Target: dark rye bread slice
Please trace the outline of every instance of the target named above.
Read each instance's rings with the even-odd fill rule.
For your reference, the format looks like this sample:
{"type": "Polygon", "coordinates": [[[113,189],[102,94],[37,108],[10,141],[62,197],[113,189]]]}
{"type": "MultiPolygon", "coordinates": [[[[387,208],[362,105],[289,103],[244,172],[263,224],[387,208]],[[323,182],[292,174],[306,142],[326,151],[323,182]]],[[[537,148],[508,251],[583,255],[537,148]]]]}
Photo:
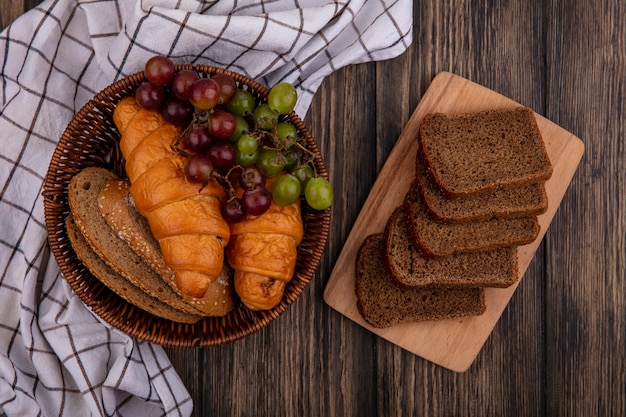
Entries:
{"type": "Polygon", "coordinates": [[[542,138],[532,111],[524,107],[451,115],[436,113],[426,115],[420,126],[419,140],[421,151],[428,164],[433,182],[450,198],[467,197],[493,192],[499,188],[507,188],[541,182],[550,178],[552,174],[552,167],[542,138]]]}
{"type": "Polygon", "coordinates": [[[86,268],[99,280],[106,286],[129,303],[155,316],[181,323],[194,323],[200,320],[201,316],[183,312],[170,306],[155,298],[148,295],[128,280],[119,274],[108,265],[94,252],[89,244],[81,233],[73,218],[71,212],[66,219],[66,226],[69,239],[72,246],[77,256],[86,268]]]}
{"type": "Polygon", "coordinates": [[[198,310],[187,303],[172,290],[159,275],[155,272],[123,241],[116,234],[108,225],[101,214],[98,205],[98,196],[107,181],[117,176],[104,168],[94,167],[87,167],[73,177],[68,187],[68,198],[70,209],[75,221],[81,232],[94,251],[113,269],[147,294],[158,299],[171,306],[185,312],[192,314],[199,314],[198,310]]]}
{"type": "Polygon", "coordinates": [[[431,320],[438,320],[480,315],[486,310],[484,290],[480,288],[462,288],[428,287],[403,290],[392,283],[385,266],[384,257],[384,239],[382,234],[375,234],[367,237],[359,249],[356,262],[356,278],[355,289],[357,297],[357,306],[364,319],[371,325],[378,328],[384,328],[400,323],[431,320]]]}
{"type": "Polygon", "coordinates": [[[385,229],[385,260],[390,275],[399,286],[405,288],[432,285],[438,285],[454,287],[508,287],[517,281],[517,253],[515,247],[507,247],[463,253],[442,257],[428,257],[423,255],[413,244],[409,233],[407,221],[408,217],[403,206],[396,208],[390,217],[385,229]]]}
{"type": "Polygon", "coordinates": [[[540,227],[536,217],[523,217],[507,219],[494,218],[487,220],[468,223],[448,223],[435,220],[431,217],[422,199],[418,183],[414,181],[406,195],[404,203],[407,216],[407,223],[410,236],[415,247],[427,256],[449,256],[455,253],[459,253],[510,246],[515,246],[528,244],[535,240],[539,233],[540,227]]]}
{"type": "Polygon", "coordinates": [[[460,223],[488,220],[492,218],[509,218],[535,216],[545,213],[548,207],[548,200],[544,183],[537,183],[511,188],[500,188],[491,193],[470,197],[449,199],[445,194],[435,187],[430,179],[428,169],[425,162],[418,157],[416,173],[416,180],[418,181],[422,197],[432,217],[441,221],[460,223]]]}
{"type": "Polygon", "coordinates": [[[147,219],[139,213],[133,203],[130,193],[130,182],[125,179],[114,178],[107,181],[98,196],[98,204],[101,213],[107,223],[119,237],[130,246],[133,251],[168,283],[171,289],[180,296],[188,303],[198,309],[203,315],[212,316],[224,316],[235,308],[236,298],[230,270],[225,266],[224,273],[210,285],[205,295],[201,298],[186,296],[180,292],[175,281],[175,274],[166,264],[157,241],[152,235],[147,219]]]}

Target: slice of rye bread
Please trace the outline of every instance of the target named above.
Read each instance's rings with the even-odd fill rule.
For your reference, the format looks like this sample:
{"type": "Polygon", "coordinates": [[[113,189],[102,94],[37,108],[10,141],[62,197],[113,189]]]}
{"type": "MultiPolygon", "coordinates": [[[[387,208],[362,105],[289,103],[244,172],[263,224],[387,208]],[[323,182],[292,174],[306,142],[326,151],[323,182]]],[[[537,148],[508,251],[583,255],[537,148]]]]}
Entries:
{"type": "Polygon", "coordinates": [[[500,188],[493,192],[472,197],[451,199],[433,185],[426,164],[422,159],[418,159],[416,176],[423,199],[432,217],[441,221],[460,223],[488,220],[492,218],[510,218],[536,216],[545,213],[548,207],[548,200],[544,183],[537,183],[506,189],[500,188]]]}
{"type": "Polygon", "coordinates": [[[130,192],[130,182],[125,179],[114,178],[107,181],[98,196],[98,206],[106,222],[120,238],[130,246],[133,251],[168,283],[172,289],[187,302],[207,316],[224,316],[235,308],[236,298],[230,270],[225,266],[223,274],[211,284],[205,295],[201,298],[186,296],[181,293],[176,285],[174,272],[166,264],[156,239],[152,235],[147,219],[140,214],[134,206],[130,192]]]}
{"type": "Polygon", "coordinates": [[[155,272],[108,226],[100,212],[98,205],[98,195],[108,180],[117,177],[112,173],[104,168],[94,167],[87,167],[73,177],[68,187],[68,199],[71,212],[78,227],[94,251],[112,268],[150,296],[158,298],[169,305],[182,311],[193,314],[200,314],[198,310],[186,302],[171,289],[167,283],[155,272]]]}
{"type": "Polygon", "coordinates": [[[106,286],[129,303],[155,316],[181,323],[194,323],[200,320],[202,316],[183,312],[164,303],[157,298],[150,296],[119,274],[103,261],[93,250],[80,231],[73,218],[71,212],[66,219],[66,226],[70,243],[80,261],[92,274],[106,286]]]}
{"type": "Polygon", "coordinates": [[[382,234],[375,234],[367,237],[359,249],[356,262],[356,278],[355,289],[357,297],[357,306],[364,319],[371,325],[378,328],[384,328],[400,323],[431,320],[438,320],[480,315],[486,310],[483,288],[450,288],[433,286],[404,290],[392,283],[385,266],[384,256],[384,238],[382,234]]]}
{"type": "Polygon", "coordinates": [[[550,178],[553,171],[545,146],[532,111],[524,106],[510,109],[486,111],[453,115],[447,115],[439,113],[429,114],[424,117],[418,135],[419,145],[429,167],[433,181],[450,198],[466,197],[493,192],[499,188],[507,188],[541,182],[550,178]]]}
{"type": "Polygon", "coordinates": [[[433,220],[423,201],[417,181],[414,181],[406,195],[404,203],[407,216],[407,223],[410,236],[415,247],[426,256],[449,256],[455,253],[459,253],[510,246],[529,244],[536,239],[539,233],[540,227],[536,217],[523,217],[507,219],[494,218],[487,220],[468,223],[449,223],[433,220]]]}
{"type": "Polygon", "coordinates": [[[409,233],[406,213],[403,206],[399,206],[394,211],[389,219],[384,232],[385,240],[385,259],[388,270],[395,283],[403,288],[431,285],[439,285],[453,287],[508,287],[517,281],[517,253],[515,247],[507,247],[463,253],[442,257],[426,257],[417,249],[413,246],[409,233]]]}

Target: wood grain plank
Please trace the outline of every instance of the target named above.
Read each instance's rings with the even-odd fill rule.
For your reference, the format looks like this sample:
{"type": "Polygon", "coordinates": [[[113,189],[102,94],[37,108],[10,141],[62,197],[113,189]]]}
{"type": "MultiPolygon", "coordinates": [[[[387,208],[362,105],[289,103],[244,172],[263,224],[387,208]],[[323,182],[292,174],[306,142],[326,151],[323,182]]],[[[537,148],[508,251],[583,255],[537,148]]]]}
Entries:
{"type": "Polygon", "coordinates": [[[2,7],[0,7],[0,28],[4,28],[10,24],[28,9],[23,0],[16,0],[18,1],[3,2],[2,7]]]}
{"type": "Polygon", "coordinates": [[[548,93],[546,115],[580,137],[588,150],[561,209],[555,218],[553,231],[547,236],[546,243],[551,249],[546,267],[547,298],[556,302],[546,304],[546,361],[551,365],[546,369],[547,415],[622,415],[626,409],[626,328],[623,321],[626,316],[626,193],[626,158],[625,149],[626,125],[623,117],[626,107],[626,3],[606,0],[590,3],[577,2],[570,4],[554,1],[547,3],[551,23],[547,29],[549,49],[547,56],[548,93]]]}

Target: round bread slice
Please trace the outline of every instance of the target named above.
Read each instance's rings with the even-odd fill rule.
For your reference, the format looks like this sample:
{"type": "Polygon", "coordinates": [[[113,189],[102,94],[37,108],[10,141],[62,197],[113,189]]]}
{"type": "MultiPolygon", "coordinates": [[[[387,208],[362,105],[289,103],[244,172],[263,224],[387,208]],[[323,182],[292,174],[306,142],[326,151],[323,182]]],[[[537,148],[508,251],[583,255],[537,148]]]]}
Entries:
{"type": "Polygon", "coordinates": [[[170,288],[191,305],[207,316],[224,316],[234,309],[236,301],[230,270],[225,266],[222,275],[212,283],[203,297],[199,298],[183,295],[176,284],[174,271],[166,265],[157,241],[153,236],[147,219],[139,213],[133,203],[130,193],[130,182],[124,179],[112,178],[107,181],[98,196],[98,206],[106,222],[117,235],[121,239],[128,244],[133,251],[169,284],[170,288]]]}
{"type": "Polygon", "coordinates": [[[171,289],[160,276],[156,273],[123,241],[116,234],[105,221],[98,207],[98,196],[107,181],[117,177],[107,169],[96,167],[87,167],[73,177],[68,188],[68,200],[74,219],[82,234],[95,252],[114,270],[150,296],[158,298],[167,304],[182,311],[193,314],[200,314],[198,310],[186,302],[171,289]]]}
{"type": "Polygon", "coordinates": [[[386,269],[384,259],[384,239],[382,234],[375,234],[367,237],[359,249],[356,264],[356,282],[355,287],[357,298],[357,306],[364,319],[371,325],[378,328],[385,328],[395,324],[418,321],[450,319],[455,318],[480,315],[486,310],[484,290],[480,288],[462,288],[458,289],[442,287],[429,287],[404,290],[395,285],[390,278],[386,269]]]}
{"type": "Polygon", "coordinates": [[[99,257],[93,250],[80,231],[73,218],[71,212],[66,219],[66,226],[69,239],[72,246],[77,256],[86,268],[98,279],[106,286],[129,303],[155,316],[181,323],[194,323],[200,320],[203,316],[186,313],[172,307],[164,303],[157,298],[148,295],[128,280],[116,272],[99,257]]]}

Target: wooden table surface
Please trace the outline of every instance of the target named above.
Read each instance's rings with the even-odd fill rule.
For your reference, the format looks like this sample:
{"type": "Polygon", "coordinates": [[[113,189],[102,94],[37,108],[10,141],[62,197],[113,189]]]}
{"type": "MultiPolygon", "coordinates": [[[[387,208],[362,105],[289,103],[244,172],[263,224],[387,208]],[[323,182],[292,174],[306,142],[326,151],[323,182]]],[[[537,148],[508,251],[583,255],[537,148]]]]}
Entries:
{"type": "MultiPolygon", "coordinates": [[[[324,154],[335,191],[331,235],[317,275],[302,297],[273,324],[241,341],[217,348],[193,350],[166,349],[195,402],[194,415],[275,416],[384,416],[407,415],[457,416],[620,415],[626,410],[626,113],[626,2],[614,0],[531,1],[415,1],[413,44],[405,54],[390,61],[349,66],[329,76],[316,94],[306,118],[324,154]],[[584,142],[585,154],[544,239],[512,299],[469,370],[458,374],[422,359],[372,334],[326,305],[321,297],[342,247],[373,184],[408,119],[436,74],[448,70],[534,109],[584,142]]],[[[39,2],[31,0],[17,0],[0,3],[2,28],[39,2]]]]}

